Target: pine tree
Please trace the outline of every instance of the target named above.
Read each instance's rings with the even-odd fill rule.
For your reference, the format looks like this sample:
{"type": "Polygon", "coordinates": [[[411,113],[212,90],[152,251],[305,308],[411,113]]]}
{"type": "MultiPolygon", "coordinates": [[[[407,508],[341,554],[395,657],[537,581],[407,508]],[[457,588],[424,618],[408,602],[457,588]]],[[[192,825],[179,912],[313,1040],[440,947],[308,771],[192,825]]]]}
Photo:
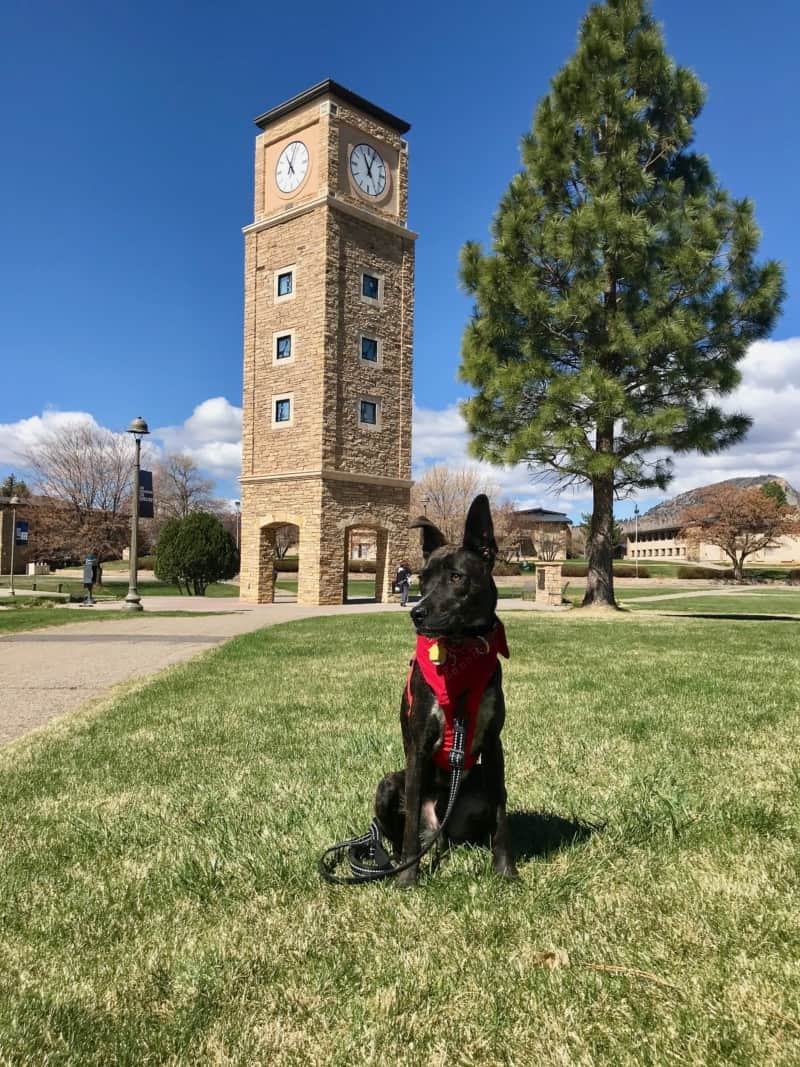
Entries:
{"type": "Polygon", "coordinates": [[[591,8],[581,26],[577,51],[553,81],[522,144],[523,170],[513,178],[494,219],[491,255],[470,241],[462,250],[462,281],[476,305],[463,339],[461,377],[478,391],[464,406],[475,454],[496,463],[527,462],[532,470],[545,470],[559,485],[590,484],[594,501],[585,604],[614,604],[612,569],[614,500],[647,488],[665,488],[672,475],[672,460],[662,451],[714,453],[743,439],[752,421],[743,414],[725,414],[716,402],[741,381],[737,366],[750,343],[770,333],[784,295],[781,264],[754,261],[759,239],[751,200],[735,200],[721,188],[706,159],[692,151],[693,123],[702,109],[704,90],[694,73],[673,63],[645,0],[608,0],[591,8]]]}

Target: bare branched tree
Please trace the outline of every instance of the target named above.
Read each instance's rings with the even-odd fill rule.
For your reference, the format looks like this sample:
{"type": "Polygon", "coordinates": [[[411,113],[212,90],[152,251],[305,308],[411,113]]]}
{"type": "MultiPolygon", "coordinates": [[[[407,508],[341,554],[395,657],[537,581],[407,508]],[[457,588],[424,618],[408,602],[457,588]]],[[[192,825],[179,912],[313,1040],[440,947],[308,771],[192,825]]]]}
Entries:
{"type": "Polygon", "coordinates": [[[494,511],[498,506],[499,488],[480,472],[471,467],[452,468],[444,464],[428,468],[412,489],[411,511],[413,516],[425,515],[438,526],[450,543],[459,543],[462,536],[467,512],[474,497],[482,492],[486,494],[494,511]]]}
{"type": "Polygon", "coordinates": [[[176,518],[184,518],[193,512],[200,511],[215,513],[220,509],[220,502],[214,499],[213,494],[215,483],[210,479],[203,476],[196,461],[187,453],[174,453],[167,456],[154,467],[154,499],[159,519],[176,518]]]}
{"type": "Polygon", "coordinates": [[[539,558],[544,561],[553,561],[559,558],[561,551],[562,539],[557,534],[549,533],[543,533],[537,539],[537,548],[539,558]]]}
{"type": "Polygon", "coordinates": [[[276,528],[274,536],[274,555],[276,559],[281,559],[285,558],[291,548],[295,547],[298,543],[299,533],[298,527],[294,525],[287,525],[276,528]]]}
{"type": "Polygon", "coordinates": [[[519,558],[520,550],[525,534],[519,515],[516,504],[508,500],[502,503],[493,505],[492,513],[495,537],[498,545],[498,558],[504,562],[509,563],[519,558]]]}
{"type": "Polygon", "coordinates": [[[107,429],[83,422],[76,422],[45,435],[24,453],[24,462],[34,472],[39,490],[43,495],[68,504],[76,519],[82,522],[93,511],[115,516],[126,510],[129,498],[134,459],[133,441],[123,433],[116,434],[107,429]]]}

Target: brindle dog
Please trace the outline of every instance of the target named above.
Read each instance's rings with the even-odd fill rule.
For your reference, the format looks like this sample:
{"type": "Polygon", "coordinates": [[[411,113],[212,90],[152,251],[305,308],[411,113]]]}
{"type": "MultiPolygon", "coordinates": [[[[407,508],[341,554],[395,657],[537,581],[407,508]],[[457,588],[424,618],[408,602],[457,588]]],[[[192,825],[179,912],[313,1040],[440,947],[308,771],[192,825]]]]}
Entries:
{"type": "MultiPolygon", "coordinates": [[[[496,626],[497,591],[492,575],[497,549],[488,499],[480,494],[470,506],[461,547],[447,545],[442,532],[425,517],[418,518],[411,527],[420,529],[424,564],[420,577],[421,598],[410,612],[417,634],[454,643],[491,634],[496,626]]],[[[443,742],[444,714],[415,659],[410,681],[411,704],[409,713],[408,691],[404,688],[400,716],[407,768],[387,775],[378,784],[375,806],[377,820],[394,847],[394,858],[404,862],[412,858],[437,831],[447,806],[450,774],[433,763],[433,755],[443,742]]],[[[508,879],[518,878],[507,822],[503,748],[500,736],[506,716],[499,659],[480,702],[471,751],[480,755],[480,763],[464,775],[459,796],[444,833],[452,843],[478,842],[491,836],[494,871],[508,879]]],[[[407,886],[415,882],[419,868],[417,863],[397,876],[398,885],[407,886]]]]}

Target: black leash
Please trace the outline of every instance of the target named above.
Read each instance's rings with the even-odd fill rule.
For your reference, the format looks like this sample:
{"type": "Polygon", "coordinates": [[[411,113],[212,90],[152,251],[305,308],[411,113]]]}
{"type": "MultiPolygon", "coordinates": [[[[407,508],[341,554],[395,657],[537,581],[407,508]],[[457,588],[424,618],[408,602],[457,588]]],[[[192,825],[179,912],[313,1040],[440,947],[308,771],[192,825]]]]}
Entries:
{"type": "Polygon", "coordinates": [[[393,877],[415,865],[426,855],[441,838],[454,808],[460,787],[463,772],[466,725],[463,718],[455,718],[452,748],[449,755],[451,774],[447,809],[436,833],[417,855],[401,864],[394,865],[385,849],[381,830],[376,818],[372,820],[369,831],[360,837],[346,840],[335,844],[326,849],[318,860],[317,867],[322,878],[331,883],[342,885],[358,885],[393,877]],[[352,876],[341,876],[333,873],[346,854],[352,872],[352,876]]]}

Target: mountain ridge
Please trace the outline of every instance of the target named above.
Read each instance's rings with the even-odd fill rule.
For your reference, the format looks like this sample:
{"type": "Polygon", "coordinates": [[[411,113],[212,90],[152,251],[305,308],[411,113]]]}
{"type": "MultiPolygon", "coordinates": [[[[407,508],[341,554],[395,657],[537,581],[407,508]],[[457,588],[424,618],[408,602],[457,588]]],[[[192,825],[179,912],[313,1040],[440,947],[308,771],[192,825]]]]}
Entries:
{"type": "MultiPolygon", "coordinates": [[[[692,489],[654,506],[639,516],[639,530],[660,527],[678,525],[681,513],[687,508],[701,503],[709,492],[723,486],[742,488],[759,487],[771,482],[779,484],[786,494],[787,502],[794,507],[800,507],[800,494],[786,479],[777,475],[768,474],[758,476],[733,478],[692,489]]],[[[636,520],[628,519],[619,523],[625,531],[634,528],[636,520]]]]}

